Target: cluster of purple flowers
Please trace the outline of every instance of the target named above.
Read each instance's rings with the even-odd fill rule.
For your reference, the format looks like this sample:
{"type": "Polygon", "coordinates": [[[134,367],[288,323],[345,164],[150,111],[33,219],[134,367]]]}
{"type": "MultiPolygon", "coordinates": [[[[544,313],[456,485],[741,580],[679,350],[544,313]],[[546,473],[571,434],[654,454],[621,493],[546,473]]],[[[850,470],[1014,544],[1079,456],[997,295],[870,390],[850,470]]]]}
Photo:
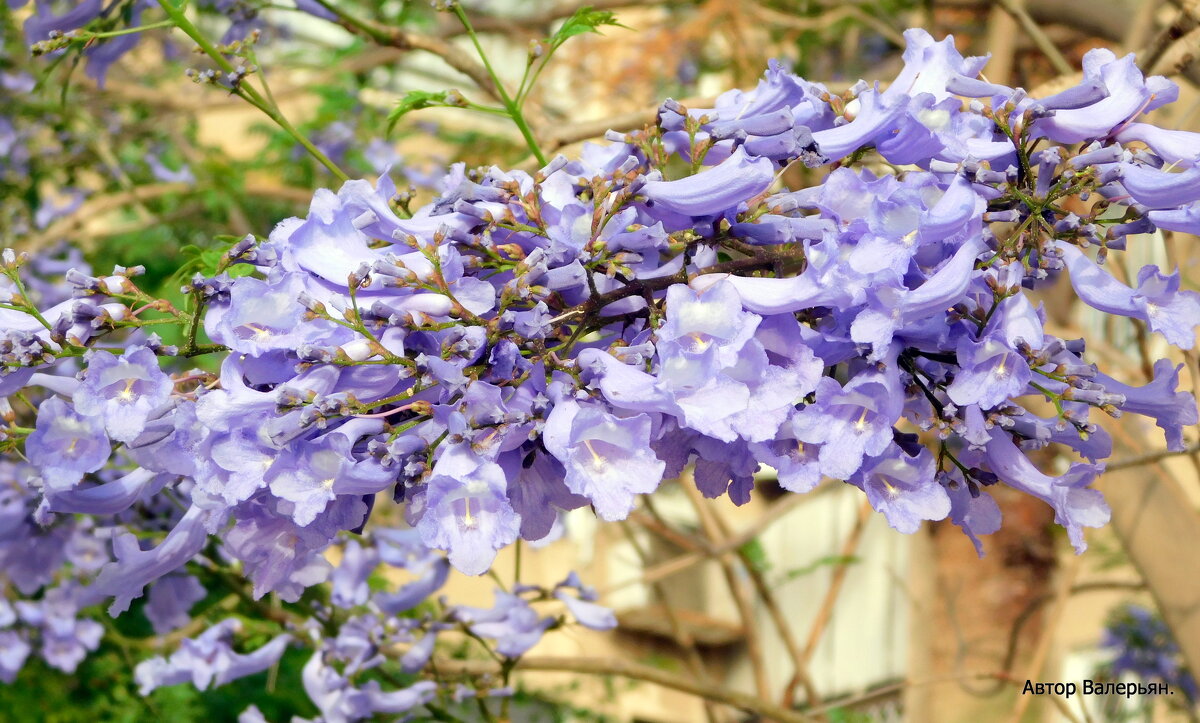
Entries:
{"type": "MultiPolygon", "coordinates": [[[[1192,349],[1200,297],[1180,288],[1179,274],[1148,265],[1131,287],[1104,269],[1106,254],[1155,229],[1200,233],[1200,137],[1135,122],[1139,115],[1174,99],[1175,86],[1102,49],[1087,54],[1081,84],[1046,99],[978,79],[984,62],[914,29],[900,76],[884,91],[862,82],[840,97],[773,65],[755,90],[726,92],[710,110],[664,103],[657,127],[586,147],[579,159],[557,158],[536,173],[452,167],[435,200],[410,215],[397,205],[389,176],[316,192],[308,216],[280,222],[264,243],[250,237],[228,249],[222,267],[249,265],[253,273],[193,279],[188,312],[150,302],[136,284],[137,268],[67,274],[75,298],[35,305],[21,282],[22,259],[7,253],[0,295],[0,398],[33,387],[41,396],[32,430],[10,423],[0,440],[28,462],[3,468],[15,482],[13,523],[0,544],[57,556],[51,566],[8,561],[0,571],[25,594],[47,584],[78,533],[101,541],[103,566],[94,574],[71,562],[71,604],[82,607],[108,599],[118,615],[148,586],[162,629],[176,627],[199,595],[184,566],[236,562],[258,598],[270,591],[293,603],[311,586],[332,579],[332,606],[354,610],[336,637],[319,639],[304,682],[328,721],[423,705],[435,692],[423,682],[391,693],[349,680],[401,645],[405,669],[422,669],[441,630],[465,629],[517,658],[557,622],[529,604],[559,599],[579,623],[605,629],[616,623],[572,577],[555,588],[499,591],[492,609],[452,608],[401,618],[442,587],[449,565],[474,576],[488,571],[498,550],[520,539],[541,542],[562,533],[562,512],[589,505],[605,520],[625,519],[638,499],[691,466],[702,494],[746,503],[761,465],[774,468],[783,489],[806,493],[827,477],[856,486],[896,530],[913,533],[922,520],[953,519],[973,541],[999,528],[1002,513],[986,488],[1001,483],[1046,501],[1080,552],[1085,528],[1106,524],[1110,511],[1092,484],[1113,446],[1092,412],[1154,418],[1174,450],[1198,415],[1192,395],[1176,390],[1179,370],[1163,359],[1145,387],[1120,384],[1088,361],[1084,341],[1054,337],[1030,294],[1066,275],[1081,300],[1104,313],[1130,317],[1180,348],[1192,349]],[[136,328],[151,304],[184,326],[187,343],[172,347],[136,328]],[[397,591],[371,592],[366,579],[380,561],[415,571],[415,581],[397,591]],[[1080,457],[1057,476],[1040,470],[1026,454],[1054,443],[1080,457]],[[224,353],[219,372],[167,372],[179,357],[224,353]],[[366,528],[390,500],[401,504],[408,531],[366,528]],[[821,171],[815,186],[781,191],[780,178],[797,163],[821,171]],[[368,543],[349,542],[335,571],[325,552],[344,532],[368,530],[368,543]],[[114,346],[111,333],[136,329],[114,346]]],[[[265,668],[305,633],[299,628],[248,654],[232,650],[233,623],[216,627],[137,671],[144,689],[189,679],[202,687],[265,668]]],[[[54,649],[64,666],[77,655],[54,649]]]]}
{"type": "Polygon", "coordinates": [[[1146,683],[1165,683],[1173,694],[1177,689],[1190,701],[1196,701],[1200,692],[1195,679],[1183,664],[1180,648],[1163,619],[1153,611],[1137,605],[1129,605],[1114,614],[1105,631],[1101,646],[1116,656],[1105,667],[1105,674],[1116,681],[1130,675],[1146,683]]]}

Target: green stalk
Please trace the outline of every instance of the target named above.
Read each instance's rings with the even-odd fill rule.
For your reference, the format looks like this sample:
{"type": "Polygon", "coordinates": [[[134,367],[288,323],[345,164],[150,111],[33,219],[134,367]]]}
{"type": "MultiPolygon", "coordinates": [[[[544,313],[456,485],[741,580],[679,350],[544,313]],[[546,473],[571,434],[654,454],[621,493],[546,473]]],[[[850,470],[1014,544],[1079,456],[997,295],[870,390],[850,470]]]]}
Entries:
{"type": "MultiPolygon", "coordinates": [[[[244,83],[236,92],[260,110],[305,148],[309,153],[339,179],[344,182],[349,180],[349,176],[321,151],[317,148],[285,118],[276,106],[267,102],[258,91],[248,83],[244,83]]],[[[186,16],[182,9],[174,6],[169,0],[158,0],[159,4],[171,19],[172,23],[187,35],[227,74],[235,71],[234,67],[186,16]]]]}
{"type": "Polygon", "coordinates": [[[97,39],[109,38],[138,33],[151,30],[175,26],[174,21],[162,21],[146,25],[111,31],[99,32],[93,32],[89,34],[90,38],[97,39]]]}
{"type": "Polygon", "coordinates": [[[509,95],[486,55],[472,26],[461,5],[456,3],[452,9],[463,26],[489,76],[492,80],[503,104],[510,117],[521,133],[530,150],[542,166],[549,163],[540,148],[518,104],[509,95]]]}
{"type": "Polygon", "coordinates": [[[48,330],[53,330],[52,326],[40,312],[32,301],[17,271],[14,270],[10,273],[6,274],[13,283],[19,297],[24,300],[28,308],[12,306],[5,304],[5,308],[15,309],[31,315],[43,326],[48,330]]]}

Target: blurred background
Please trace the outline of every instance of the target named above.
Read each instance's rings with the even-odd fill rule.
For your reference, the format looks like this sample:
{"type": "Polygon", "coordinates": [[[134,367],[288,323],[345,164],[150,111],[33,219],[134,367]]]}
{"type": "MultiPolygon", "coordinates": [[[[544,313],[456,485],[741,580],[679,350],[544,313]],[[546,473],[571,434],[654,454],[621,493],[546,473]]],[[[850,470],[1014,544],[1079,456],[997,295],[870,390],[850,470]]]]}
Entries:
{"type": "MultiPolygon", "coordinates": [[[[525,575],[549,581],[577,568],[621,618],[615,634],[573,632],[548,638],[533,654],[616,657],[796,706],[825,721],[1044,721],[1197,720],[1194,683],[1184,668],[1200,669],[1200,463],[1191,429],[1192,455],[1163,456],[1160,430],[1117,419],[1108,425],[1119,450],[1100,485],[1114,510],[1111,525],[1088,533],[1089,551],[1076,558],[1047,508],[1035,499],[998,490],[1005,526],[983,542],[984,557],[947,521],[906,536],[889,529],[854,490],[830,480],[808,495],[783,494],[765,469],[751,504],[696,500],[694,485],[668,484],[625,523],[599,526],[586,510],[573,513],[559,542],[524,552],[525,575]],[[1022,696],[1023,683],[1086,680],[1166,681],[1173,696],[1022,696]]],[[[30,10],[4,7],[0,94],[0,245],[85,257],[97,268],[141,262],[164,297],[178,296],[179,279],[210,266],[231,237],[266,235],[282,218],[305,214],[314,189],[337,181],[258,111],[217,88],[189,82],[184,69],[205,66],[182,35],[157,35],[112,65],[102,88],[67,59],[31,58],[20,29],[30,10]]],[[[886,83],[900,68],[904,28],[922,27],[938,38],[951,33],[963,54],[991,53],[986,78],[1046,94],[1076,82],[1082,54],[1094,46],[1139,53],[1142,69],[1171,76],[1182,88],[1179,101],[1155,115],[1159,126],[1200,131],[1200,3],[1159,0],[969,0],[849,2],[723,0],[595,1],[587,4],[615,12],[622,25],[574,39],[542,74],[527,106],[535,134],[545,151],[575,154],[610,128],[633,131],[653,122],[657,106],[667,96],[701,108],[726,89],[754,87],[770,59],[778,59],[838,92],[860,78],[886,83]]],[[[407,114],[389,135],[386,117],[404,93],[458,89],[469,101],[487,96],[453,61],[472,52],[454,19],[419,2],[338,2],[351,13],[400,32],[393,48],[370,43],[331,23],[272,1],[210,0],[199,4],[198,24],[214,38],[261,29],[255,53],[286,116],[354,178],[390,171],[418,202],[432,197],[440,170],[454,162],[532,169],[524,142],[508,121],[460,109],[430,109],[407,114]]],[[[226,720],[254,699],[272,721],[312,712],[289,708],[289,691],[264,674],[205,696],[179,686],[140,700],[128,678],[127,651],[107,637],[102,652],[71,678],[31,663],[15,686],[0,687],[0,720],[226,720]]],[[[521,674],[528,720],[743,721],[735,711],[645,683],[605,677],[529,672],[521,674]]],[[[1044,295],[1054,334],[1086,338],[1113,377],[1140,385],[1165,350],[1132,321],[1085,313],[1066,287],[1044,295]]],[[[465,3],[500,76],[516,86],[531,47],[583,4],[532,0],[477,0],[465,3]]],[[[1146,262],[1181,266],[1185,287],[1196,289],[1196,238],[1140,236],[1111,268],[1129,278],[1146,262]]],[[[491,582],[456,578],[451,597],[490,596],[491,582]]],[[[1197,358],[1187,355],[1181,381],[1194,389],[1197,358]]],[[[816,181],[801,170],[787,180],[795,187],[816,181]]],[[[511,550],[496,565],[510,570],[511,550]]],[[[1045,455],[1045,469],[1063,462],[1045,455]]]]}

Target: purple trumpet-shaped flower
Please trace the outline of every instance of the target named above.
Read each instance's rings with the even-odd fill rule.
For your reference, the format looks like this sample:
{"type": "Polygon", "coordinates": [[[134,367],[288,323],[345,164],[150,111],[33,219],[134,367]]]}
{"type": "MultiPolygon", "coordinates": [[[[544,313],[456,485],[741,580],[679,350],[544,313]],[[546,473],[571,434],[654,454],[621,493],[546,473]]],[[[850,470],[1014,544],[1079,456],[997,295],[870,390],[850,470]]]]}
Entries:
{"type": "Polygon", "coordinates": [[[736,290],[731,284],[719,282],[699,292],[681,283],[668,287],[666,299],[666,319],[658,331],[659,341],[668,345],[671,351],[678,351],[691,359],[704,360],[696,371],[702,374],[707,374],[715,363],[719,367],[731,366],[738,361],[738,352],[753,335],[758,325],[759,316],[745,312],[736,290]]]}
{"type": "Polygon", "coordinates": [[[991,438],[986,447],[986,457],[991,471],[1005,483],[1014,488],[1043,500],[1054,508],[1056,522],[1066,528],[1071,543],[1077,553],[1082,553],[1087,547],[1082,528],[1103,526],[1110,519],[1110,511],[1101,493],[1088,487],[1103,469],[1103,465],[1076,463],[1061,477],[1051,477],[1038,470],[1013,441],[1007,432],[1000,428],[993,428],[989,433],[991,438]]]}
{"type": "Polygon", "coordinates": [[[421,539],[419,531],[414,529],[384,529],[374,532],[379,541],[378,548],[382,562],[406,570],[414,579],[402,586],[394,593],[378,592],[371,599],[382,610],[391,615],[398,615],[414,608],[431,596],[445,584],[450,568],[449,561],[440,553],[427,547],[421,539]]]}
{"type": "Polygon", "coordinates": [[[496,590],[494,607],[486,608],[458,606],[451,610],[454,618],[468,625],[473,633],[481,637],[496,641],[496,652],[510,658],[521,657],[540,641],[544,633],[554,622],[553,618],[539,616],[526,600],[516,595],[496,590]]]}
{"type": "Polygon", "coordinates": [[[399,661],[402,670],[407,673],[414,673],[419,671],[426,665],[433,654],[437,638],[436,631],[428,631],[408,649],[399,661]]]}
{"type": "Polygon", "coordinates": [[[205,318],[205,329],[213,340],[241,353],[256,357],[275,350],[294,350],[302,343],[323,344],[337,346],[353,338],[352,331],[319,319],[297,324],[305,309],[299,301],[302,292],[309,291],[302,273],[286,273],[275,270],[266,281],[250,277],[237,278],[230,287],[228,304],[215,305],[205,318]]]}
{"type": "Polygon", "coordinates": [[[39,602],[18,601],[16,607],[22,621],[26,624],[39,629],[41,640],[41,655],[48,664],[67,673],[73,673],[89,652],[97,649],[105,629],[94,620],[77,618],[79,610],[78,589],[72,585],[49,589],[39,602]]]}
{"type": "Polygon", "coordinates": [[[598,405],[566,402],[557,404],[546,421],[545,443],[548,449],[566,468],[566,485],[571,492],[589,498],[601,518],[610,521],[624,519],[633,508],[635,495],[652,493],[661,482],[665,464],[655,456],[650,447],[650,419],[645,413],[623,419],[607,413],[598,405]]]}
{"type": "Polygon", "coordinates": [[[813,490],[821,481],[818,444],[808,444],[796,438],[789,423],[786,427],[788,431],[772,442],[755,444],[751,446],[757,460],[763,464],[767,464],[776,470],[778,483],[782,488],[795,493],[804,493],[813,490]]]}
{"type": "Polygon", "coordinates": [[[976,405],[985,410],[992,409],[1023,393],[1032,377],[1032,373],[1024,357],[1001,341],[993,338],[986,338],[979,343],[963,338],[959,343],[957,357],[960,368],[955,374],[954,382],[947,388],[947,394],[954,403],[960,406],[976,405]]]}
{"type": "Polygon", "coordinates": [[[1200,168],[1193,167],[1177,172],[1170,172],[1143,165],[1139,163],[1124,163],[1119,166],[1121,184],[1133,201],[1149,209],[1171,209],[1200,200],[1200,168]]]}
{"type": "Polygon", "coordinates": [[[906,104],[903,99],[887,97],[876,90],[867,90],[860,94],[852,103],[857,106],[854,119],[850,122],[843,125],[814,132],[812,136],[822,155],[830,161],[840,160],[859,148],[870,144],[896,122],[904,111],[906,104]]]}
{"type": "Polygon", "coordinates": [[[565,470],[559,462],[549,455],[537,454],[527,463],[518,455],[510,456],[511,463],[520,463],[521,469],[519,473],[510,473],[507,494],[513,510],[520,515],[521,522],[520,535],[523,539],[531,541],[542,540],[550,534],[557,519],[559,510],[570,510],[589,504],[588,498],[570,492],[564,482],[565,470]]]}
{"type": "Polygon", "coordinates": [[[503,469],[495,463],[478,458],[467,448],[456,447],[446,451],[439,459],[427,484],[423,510],[417,526],[423,540],[430,547],[447,550],[450,562],[457,570],[470,575],[480,575],[488,570],[498,550],[516,540],[520,529],[520,517],[512,508],[507,496],[507,481],[503,469]]]}
{"type": "Polygon", "coordinates": [[[26,439],[26,456],[41,472],[47,491],[52,493],[69,490],[77,485],[83,475],[101,469],[110,457],[111,447],[101,419],[81,414],[60,398],[54,397],[39,406],[36,428],[26,439]]]}
{"type": "Polygon", "coordinates": [[[156,634],[164,635],[183,626],[191,620],[190,609],[198,602],[204,599],[207,592],[201,583],[192,575],[181,573],[171,573],[154,582],[148,595],[148,600],[144,610],[156,634]]]}
{"type": "Polygon", "coordinates": [[[921,520],[942,520],[951,512],[951,502],[944,488],[936,480],[932,454],[922,447],[916,456],[910,455],[894,444],[886,453],[867,462],[849,481],[864,490],[872,507],[886,517],[890,526],[900,532],[910,534],[918,531],[921,520]]]}
{"type": "Polygon", "coordinates": [[[1142,268],[1138,275],[1138,289],[1131,289],[1115,279],[1075,246],[1060,243],[1058,247],[1069,270],[1072,285],[1079,297],[1090,306],[1106,313],[1136,318],[1146,322],[1152,330],[1163,334],[1172,345],[1191,350],[1195,342],[1195,329],[1200,323],[1200,293],[1181,290],[1179,272],[1166,276],[1162,275],[1157,266],[1149,265],[1142,268]]]}
{"type": "Polygon", "coordinates": [[[818,455],[821,474],[846,481],[863,466],[863,458],[881,455],[893,441],[893,425],[900,417],[901,401],[890,387],[891,383],[883,375],[863,373],[853,378],[843,387],[828,377],[822,378],[817,386],[815,403],[804,408],[793,417],[793,428],[797,437],[803,442],[821,444],[818,455]]]}
{"type": "Polygon", "coordinates": [[[277,508],[281,503],[259,497],[240,508],[237,523],[224,535],[225,550],[233,557],[242,561],[244,572],[253,584],[253,594],[256,599],[273,590],[285,601],[295,602],[307,587],[323,582],[328,578],[330,566],[321,553],[330,542],[338,527],[348,530],[361,524],[366,511],[365,506],[358,497],[344,497],[334,502],[327,511],[326,520],[306,526],[298,526],[290,516],[277,508]],[[333,531],[325,523],[338,523],[333,531]]]}
{"type": "Polygon", "coordinates": [[[1122,395],[1126,401],[1119,407],[1125,411],[1154,418],[1158,426],[1164,430],[1168,448],[1173,451],[1182,451],[1186,448],[1182,434],[1184,428],[1200,423],[1196,401],[1192,393],[1177,390],[1179,372],[1183,365],[1176,367],[1166,358],[1155,361],[1153,381],[1141,387],[1134,387],[1119,382],[1103,374],[1097,374],[1095,380],[1107,393],[1122,395]]]}
{"type": "Polygon", "coordinates": [[[255,651],[244,654],[235,652],[231,645],[232,636],[241,630],[242,624],[235,618],[228,618],[214,625],[197,637],[184,639],[177,650],[168,657],[154,657],[139,663],[133,672],[142,695],[146,695],[158,687],[174,685],[190,681],[199,690],[220,686],[237,679],[267,670],[278,661],[292,639],[291,634],[280,634],[255,651]]]}
{"type": "Polygon", "coordinates": [[[79,28],[99,17],[104,8],[103,0],[82,0],[70,10],[58,16],[52,14],[49,2],[36,2],[36,14],[27,19],[24,28],[27,40],[30,44],[46,40],[52,31],[63,32],[79,28]]]}
{"type": "Polygon", "coordinates": [[[1200,234],[1200,203],[1193,203],[1179,208],[1156,210],[1149,211],[1145,217],[1160,229],[1192,234],[1200,234]]]}
{"type": "Polygon", "coordinates": [[[88,605],[107,597],[114,597],[108,612],[114,616],[127,610],[133,599],[141,596],[145,586],[155,580],[180,568],[202,549],[208,537],[204,525],[205,514],[198,506],[192,506],[157,547],[149,550],[142,550],[136,537],[128,532],[115,534],[113,544],[116,561],[106,564],[90,587],[85,590],[88,605]]]}
{"type": "Polygon", "coordinates": [[[1002,516],[1000,509],[994,498],[987,491],[978,490],[978,494],[974,494],[968,485],[953,477],[946,486],[951,505],[949,516],[954,523],[959,526],[972,542],[979,557],[984,557],[983,547],[978,535],[992,534],[1000,529],[1002,516]]]}
{"type": "Polygon", "coordinates": [[[931,94],[939,102],[951,96],[947,90],[947,82],[955,78],[975,78],[983,69],[988,57],[969,57],[964,59],[955,46],[954,39],[951,35],[937,42],[928,32],[915,28],[904,31],[906,46],[903,56],[905,66],[882,95],[889,98],[906,96],[913,97],[923,93],[931,94]]]}
{"type": "Polygon", "coordinates": [[[433,700],[437,692],[437,684],[432,681],[420,681],[406,688],[384,692],[377,681],[370,681],[361,688],[356,688],[348,678],[326,662],[324,653],[318,650],[303,668],[302,679],[305,691],[321,713],[322,720],[332,723],[348,723],[368,718],[377,713],[404,713],[433,700]]]}
{"type": "Polygon", "coordinates": [[[396,480],[394,474],[377,464],[374,460],[356,461],[350,454],[351,442],[344,434],[332,433],[302,445],[296,454],[278,457],[264,476],[273,495],[292,504],[291,516],[299,526],[310,525],[339,495],[367,495],[380,491],[396,480]]]}
{"type": "Polygon", "coordinates": [[[654,205],[654,209],[661,209],[684,216],[699,217],[720,215],[767,189],[774,179],[774,170],[771,161],[765,158],[752,159],[740,148],[716,166],[692,176],[672,181],[649,181],[643,188],[643,192],[654,205]]]}
{"type": "Polygon", "coordinates": [[[0,682],[10,684],[14,681],[24,665],[32,648],[22,633],[16,630],[0,630],[0,682]]]}
{"type": "Polygon", "coordinates": [[[1125,125],[1113,138],[1124,146],[1133,141],[1139,141],[1146,144],[1167,164],[1181,168],[1194,168],[1200,158],[1200,134],[1189,131],[1163,129],[1151,124],[1138,122],[1125,125]]]}
{"type": "Polygon", "coordinates": [[[349,540],[343,548],[341,561],[331,574],[332,591],[331,602],[338,607],[349,608],[366,603],[370,592],[367,580],[380,562],[379,552],[372,546],[365,547],[355,540],[349,540]]]}
{"type": "Polygon", "coordinates": [[[617,618],[611,609],[594,602],[597,597],[595,590],[581,582],[577,573],[572,571],[566,579],[556,585],[553,593],[554,597],[562,601],[578,623],[588,628],[601,631],[615,629],[618,624],[617,618]],[[573,589],[575,594],[570,593],[573,589]]]}
{"type": "Polygon", "coordinates": [[[80,414],[102,418],[106,431],[111,438],[120,442],[131,442],[143,431],[150,416],[168,401],[174,386],[170,378],[160,369],[156,355],[146,347],[138,345],[130,347],[119,357],[107,352],[91,351],[86,355],[87,369],[85,380],[74,393],[75,408],[80,414]]]}
{"type": "Polygon", "coordinates": [[[64,513],[77,513],[95,515],[111,515],[124,511],[141,499],[160,489],[165,480],[160,476],[146,469],[138,468],[116,479],[99,485],[85,487],[81,486],[62,492],[52,492],[47,495],[48,509],[53,512],[64,513]]]}
{"type": "Polygon", "coordinates": [[[1036,135],[1043,135],[1058,143],[1068,144],[1103,138],[1137,114],[1169,102],[1177,91],[1173,84],[1160,76],[1145,78],[1137,67],[1133,53],[1119,59],[1108,49],[1092,49],[1083,58],[1083,85],[1090,87],[1102,86],[1103,90],[1093,95],[1094,100],[1085,104],[1069,103],[1070,107],[1055,108],[1047,116],[1033,121],[1031,128],[1036,135]]]}
{"type": "Polygon", "coordinates": [[[855,342],[872,345],[872,359],[882,357],[898,330],[910,324],[928,319],[932,316],[944,313],[946,309],[963,296],[975,274],[974,267],[975,260],[986,247],[980,237],[972,237],[962,244],[947,261],[919,286],[913,289],[882,286],[874,290],[869,304],[854,320],[850,329],[850,336],[855,342]]]}

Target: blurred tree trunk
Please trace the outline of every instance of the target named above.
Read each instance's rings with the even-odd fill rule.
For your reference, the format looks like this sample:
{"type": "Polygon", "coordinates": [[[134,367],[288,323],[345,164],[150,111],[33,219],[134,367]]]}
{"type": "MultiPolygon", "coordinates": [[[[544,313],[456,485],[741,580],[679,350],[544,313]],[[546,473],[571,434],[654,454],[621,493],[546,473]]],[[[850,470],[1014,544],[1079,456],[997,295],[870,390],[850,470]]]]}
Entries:
{"type": "MultiPolygon", "coordinates": [[[[914,603],[909,681],[919,684],[908,687],[905,700],[905,719],[933,723],[957,723],[982,720],[1001,720],[1012,707],[1014,688],[996,680],[969,677],[973,674],[993,674],[1003,670],[1010,645],[1010,634],[1017,619],[1031,603],[1052,591],[1052,579],[1056,564],[1052,509],[1040,501],[999,485],[989,488],[1004,513],[1004,524],[997,533],[982,538],[986,557],[979,559],[971,542],[958,527],[946,521],[932,525],[914,546],[912,588],[914,603]]],[[[1041,634],[1040,613],[1020,629],[1013,672],[1020,675],[1041,634]]]]}

